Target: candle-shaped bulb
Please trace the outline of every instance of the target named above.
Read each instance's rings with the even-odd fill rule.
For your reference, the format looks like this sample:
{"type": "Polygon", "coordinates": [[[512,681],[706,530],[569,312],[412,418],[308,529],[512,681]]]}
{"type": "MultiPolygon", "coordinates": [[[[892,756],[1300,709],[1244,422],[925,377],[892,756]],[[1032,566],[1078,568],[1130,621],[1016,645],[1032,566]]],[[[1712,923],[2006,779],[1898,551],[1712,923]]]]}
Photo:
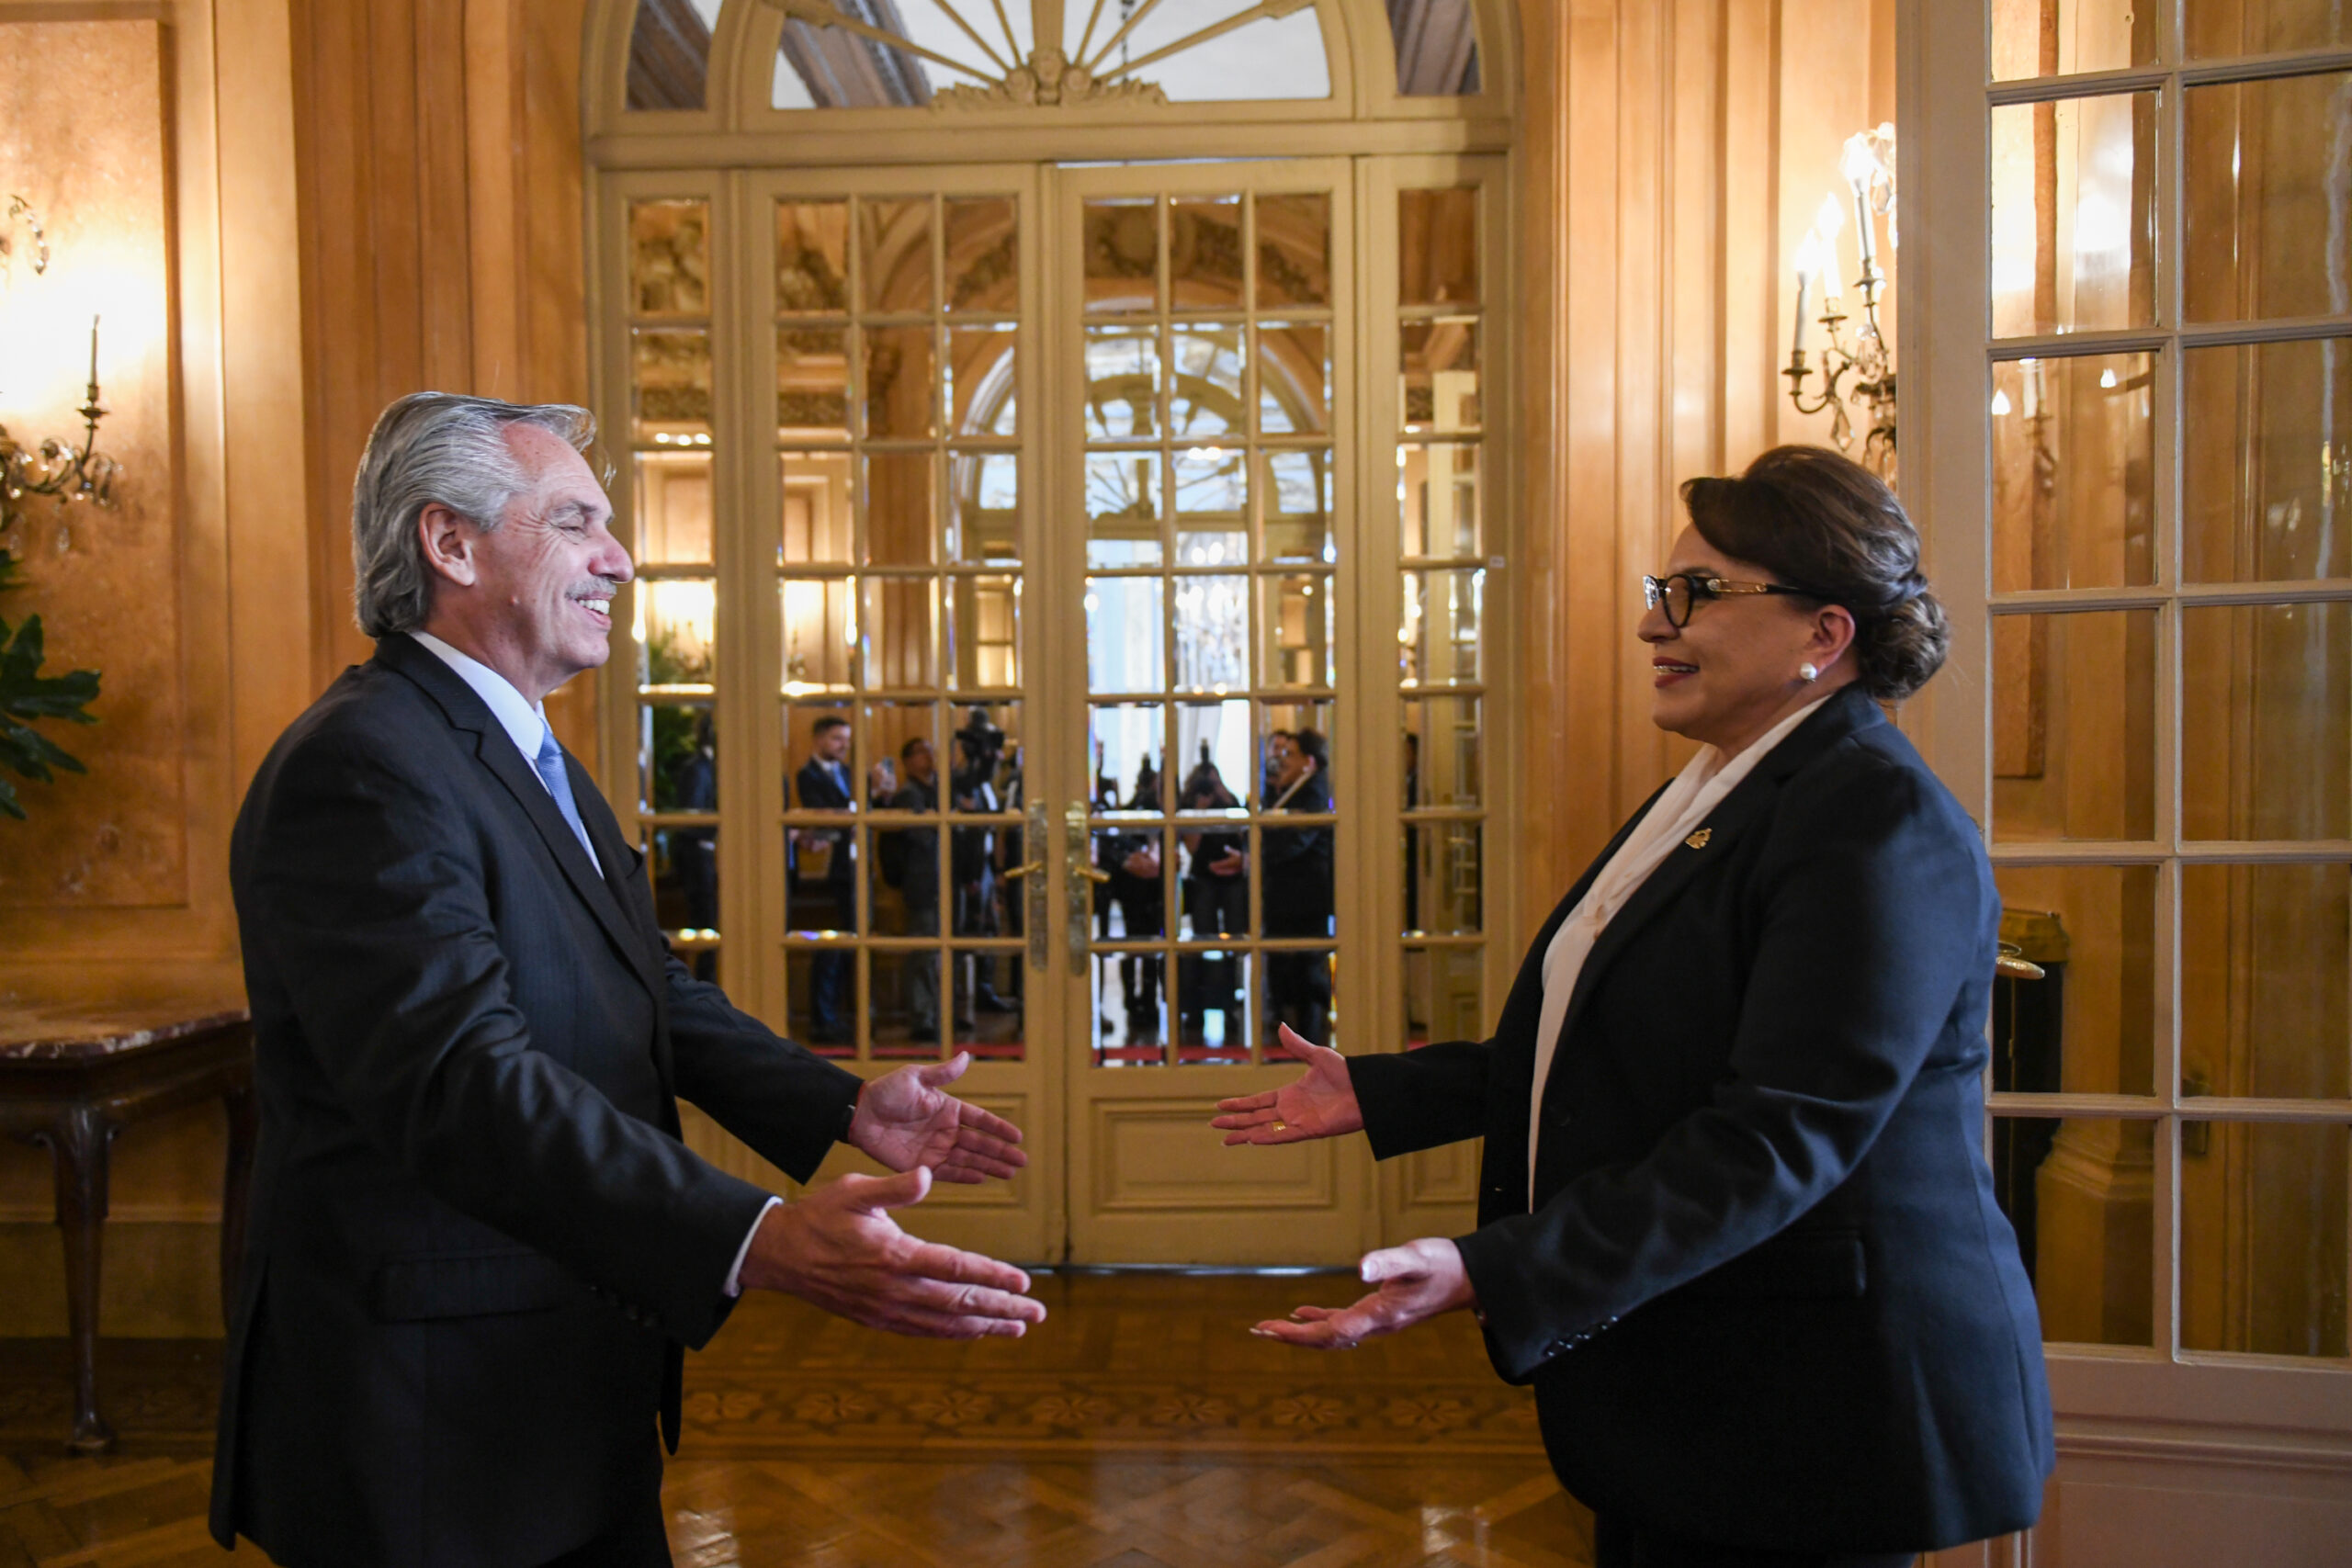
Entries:
{"type": "Polygon", "coordinates": [[[94,398],[98,380],[99,326],[101,318],[94,312],[91,336],[89,374],[88,380],[94,398]]]}
{"type": "Polygon", "coordinates": [[[1872,186],[1883,172],[1867,133],[1858,133],[1846,141],[1840,159],[1841,173],[1851,187],[1863,273],[1866,278],[1875,273],[1875,241],[1872,208],[1872,186]]]}
{"type": "Polygon", "coordinates": [[[1838,197],[1833,193],[1826,196],[1816,216],[1815,231],[1820,238],[1818,256],[1822,298],[1826,303],[1839,300],[1842,289],[1837,237],[1843,225],[1843,214],[1838,197]]]}
{"type": "Polygon", "coordinates": [[[1822,269],[1822,243],[1817,231],[1809,230],[1797,248],[1795,262],[1797,284],[1795,316],[1792,337],[1792,353],[1802,353],[1804,347],[1808,328],[1810,292],[1814,280],[1822,269]]]}

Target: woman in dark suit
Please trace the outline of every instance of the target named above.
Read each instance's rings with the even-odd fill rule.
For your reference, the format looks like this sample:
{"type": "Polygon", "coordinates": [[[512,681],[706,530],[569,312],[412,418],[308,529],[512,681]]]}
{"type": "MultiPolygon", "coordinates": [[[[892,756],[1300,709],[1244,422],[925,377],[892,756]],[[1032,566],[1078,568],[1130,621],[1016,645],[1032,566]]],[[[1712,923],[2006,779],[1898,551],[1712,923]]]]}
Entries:
{"type": "Polygon", "coordinates": [[[1377,1290],[1346,1309],[1308,1308],[1255,1332],[1306,1346],[1341,1348],[1453,1309],[1476,1312],[1498,1371],[1535,1390],[1545,1447],[1565,1485],[1595,1510],[1598,1568],[1876,1565],[2031,1524],[2053,1459],[2037,1310],[1982,1153],[1986,1018],[2000,906],[1975,828],[1878,706],[1910,696],[1943,661],[1945,620],[1918,570],[1918,536],[1890,491],[1866,469],[1820,448],[1781,447],[1735,478],[1693,480],[1682,491],[1690,518],[1661,578],[1645,580],[1657,725],[1703,744],[1689,766],[1628,822],[1538,933],[1490,1039],[1351,1059],[1286,1039],[1309,1071],[1291,1087],[1221,1102],[1227,1143],[1281,1143],[1363,1130],[1380,1157],[1484,1135],[1479,1229],[1368,1254],[1361,1275],[1377,1290]]]}

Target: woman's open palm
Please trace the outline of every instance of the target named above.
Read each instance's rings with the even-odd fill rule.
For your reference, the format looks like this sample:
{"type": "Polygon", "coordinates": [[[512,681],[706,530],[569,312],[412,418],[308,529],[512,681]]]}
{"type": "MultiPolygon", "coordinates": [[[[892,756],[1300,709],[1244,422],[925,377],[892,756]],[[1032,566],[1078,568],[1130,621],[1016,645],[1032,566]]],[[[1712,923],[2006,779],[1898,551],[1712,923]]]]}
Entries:
{"type": "Polygon", "coordinates": [[[1277,1035],[1282,1049],[1308,1066],[1305,1076],[1281,1089],[1219,1100],[1212,1126],[1226,1132],[1225,1145],[1277,1145],[1338,1135],[1363,1130],[1363,1122],[1343,1056],[1335,1050],[1312,1044],[1283,1024],[1277,1035]]]}

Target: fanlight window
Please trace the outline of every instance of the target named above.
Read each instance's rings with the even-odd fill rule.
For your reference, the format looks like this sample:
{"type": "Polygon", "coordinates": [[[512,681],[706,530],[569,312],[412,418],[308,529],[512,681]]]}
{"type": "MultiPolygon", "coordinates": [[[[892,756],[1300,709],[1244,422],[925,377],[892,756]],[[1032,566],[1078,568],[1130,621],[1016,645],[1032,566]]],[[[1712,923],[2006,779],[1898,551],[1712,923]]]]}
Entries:
{"type": "MultiPolygon", "coordinates": [[[[770,97],[775,109],[1024,107],[1121,102],[1152,104],[1326,99],[1331,94],[1331,73],[1314,0],[740,0],[785,14],[770,97]],[[1057,29],[1057,45],[1041,49],[1040,36],[1057,29]]],[[[631,110],[705,107],[710,40],[723,0],[642,0],[632,34],[627,103],[631,110]]],[[[1405,96],[1462,96],[1480,90],[1472,0],[1382,0],[1396,48],[1397,92],[1405,96]]]]}

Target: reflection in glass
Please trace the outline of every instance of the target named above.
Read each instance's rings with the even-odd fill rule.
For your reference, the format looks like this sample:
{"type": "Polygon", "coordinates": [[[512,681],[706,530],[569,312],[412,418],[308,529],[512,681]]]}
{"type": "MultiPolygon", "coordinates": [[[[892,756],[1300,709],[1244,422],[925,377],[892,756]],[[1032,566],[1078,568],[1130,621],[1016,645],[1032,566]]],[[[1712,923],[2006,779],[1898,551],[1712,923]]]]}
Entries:
{"type": "Polygon", "coordinates": [[[1480,803],[1482,745],[1480,697],[1426,696],[1408,692],[1400,705],[1404,728],[1404,808],[1474,807],[1480,803]]]}
{"type": "Polygon", "coordinates": [[[775,209],[776,306],[785,314],[842,314],[848,310],[847,260],[847,202],[838,200],[779,201],[775,209]]]}
{"type": "Polygon", "coordinates": [[[707,332],[640,329],[632,331],[632,439],[650,445],[709,446],[712,405],[712,367],[709,338],[707,332]]]}
{"type": "Polygon", "coordinates": [[[2042,981],[1997,979],[1993,1004],[1993,1089],[2005,1091],[2148,1094],[2154,1089],[2154,1066],[2158,868],[2105,865],[2002,866],[1995,874],[2005,910],[2001,938],[2046,972],[2042,981]]]}
{"type": "Polygon", "coordinates": [[[930,438],[937,434],[937,389],[934,379],[934,339],[929,326],[864,328],[864,355],[865,434],[872,439],[930,438]]]}
{"type": "Polygon", "coordinates": [[[1090,706],[1090,750],[1093,770],[1089,801],[1093,811],[1134,810],[1159,813],[1166,810],[1169,782],[1163,774],[1164,707],[1158,704],[1100,704],[1090,706]]]}
{"type": "Polygon", "coordinates": [[[1241,326],[1189,325],[1177,327],[1171,339],[1170,429],[1178,438],[1203,439],[1237,432],[1243,428],[1241,326]]]}
{"type": "Polygon", "coordinates": [[[1480,634],[1486,571],[1482,569],[1411,571],[1403,573],[1403,609],[1398,633],[1400,682],[1406,685],[1477,682],[1480,679],[1480,634]]]}
{"type": "Polygon", "coordinates": [[[1248,682],[1249,613],[1247,578],[1236,575],[1179,577],[1173,585],[1175,633],[1175,683],[1178,690],[1221,692],[1246,688],[1248,682]]]}
{"type": "Polygon", "coordinates": [[[954,996],[952,1050],[968,1051],[978,1060],[1020,1062],[1025,1054],[1020,953],[990,950],[953,954],[952,974],[954,996]]]}
{"type": "Polygon", "coordinates": [[[2154,465],[2153,355],[2140,354],[2006,361],[1992,367],[1992,448],[1994,462],[1994,580],[1996,591],[2137,585],[2154,581],[2154,465]]]}
{"type": "Polygon", "coordinates": [[[1179,451],[1173,461],[1177,517],[1176,560],[1185,566],[1240,565],[1247,558],[1247,475],[1244,452],[1238,448],[1197,446],[1179,451]]]}
{"type": "Polygon", "coordinates": [[[633,584],[636,624],[633,634],[638,649],[638,679],[642,688],[707,695],[714,677],[716,587],[711,580],[639,581],[633,584]]]}
{"type": "Polygon", "coordinates": [[[2181,867],[2182,1094],[2290,1099],[2352,1097],[2352,998],[2345,980],[2352,972],[2352,866],[2338,863],[2189,864],[2181,867]]]}
{"type": "MultiPolygon", "coordinates": [[[[1327,758],[1336,756],[1340,742],[1334,727],[1335,703],[1328,698],[1264,701],[1260,704],[1260,745],[1254,797],[1264,809],[1335,810],[1329,792],[1330,781],[1328,772],[1317,768],[1317,779],[1303,783],[1307,771],[1297,763],[1300,752],[1312,756],[1314,747],[1298,745],[1295,739],[1303,729],[1316,732],[1327,758]]],[[[1229,772],[1226,777],[1239,789],[1239,776],[1229,772]]]]}
{"type": "Polygon", "coordinates": [[[1089,312],[1149,312],[1156,308],[1159,240],[1154,200],[1148,197],[1117,197],[1085,201],[1081,217],[1086,308],[1089,312]]]}
{"type": "Polygon", "coordinates": [[[1158,565],[1161,558],[1159,503],[1161,457],[1156,450],[1113,454],[1091,454],[1085,458],[1089,566],[1108,568],[1158,565]]]}
{"type": "Polygon", "coordinates": [[[1239,197],[1229,196],[1181,197],[1171,201],[1170,217],[1170,276],[1173,310],[1241,310],[1243,303],[1243,249],[1239,197]]]}
{"type": "Polygon", "coordinates": [[[1090,439],[1123,439],[1155,435],[1159,429],[1159,355],[1156,332],[1151,327],[1090,326],[1085,330],[1085,433],[1090,439]]]}
{"type": "Polygon", "coordinates": [[[782,683],[786,694],[847,690],[851,683],[851,655],[858,631],[851,582],[846,579],[788,579],[779,585],[783,650],[782,683]]]}
{"type": "Polygon", "coordinates": [[[2340,1122],[2295,1124],[2187,1122],[2181,1127],[2181,1339],[2187,1348],[2340,1359],[2346,1354],[2347,1177],[2352,1175],[2352,1129],[2340,1122]]]}
{"type": "Polygon", "coordinates": [[[1476,557],[1480,548],[1480,447],[1473,443],[1424,444],[1408,443],[1397,446],[1397,486],[1402,554],[1410,557],[1476,557]]]}
{"type": "Polygon", "coordinates": [[[1020,643],[1023,579],[1014,573],[956,576],[947,580],[952,650],[951,685],[959,692],[1016,688],[1020,683],[1020,643]]]}
{"type": "Polygon", "coordinates": [[[1261,633],[1262,682],[1274,687],[1330,687],[1336,683],[1337,641],[1335,632],[1334,577],[1329,572],[1297,572],[1259,577],[1262,620],[1261,633]]]}
{"type": "Polygon", "coordinates": [[[2270,0],[2267,4],[2247,5],[2239,0],[2187,0],[2185,31],[2190,55],[2199,57],[2239,56],[2352,44],[2352,14],[2335,0],[2270,0]]]}
{"type": "Polygon", "coordinates": [[[1331,398],[1330,328],[1326,324],[1265,322],[1257,329],[1260,352],[1259,427],[1264,434],[1320,434],[1329,428],[1331,398]]]}
{"type": "Polygon", "coordinates": [[[1089,691],[1098,693],[1150,692],[1165,690],[1162,582],[1156,578],[1089,578],[1084,601],[1087,626],[1089,691]]]}
{"type": "Polygon", "coordinates": [[[705,825],[668,825],[650,829],[648,843],[648,869],[657,924],[700,979],[715,979],[718,942],[718,828],[705,825]]]}
{"type": "Polygon", "coordinates": [[[858,241],[864,309],[875,312],[929,312],[933,305],[931,234],[932,201],[927,196],[908,199],[864,199],[859,205],[858,241]]]}
{"type": "MultiPolygon", "coordinates": [[[[1096,953],[1090,960],[1094,1041],[1092,1066],[1103,1067],[1163,1066],[1167,1064],[1165,998],[1155,983],[1148,1004],[1131,1012],[1126,960],[1148,955],[1096,953]]],[[[1107,918],[1115,921],[1115,911],[1107,916],[1103,890],[1099,886],[1094,896],[1098,926],[1107,918]]]]}
{"type": "Polygon", "coordinates": [[[864,684],[870,689],[918,689],[938,686],[936,583],[932,578],[870,577],[860,580],[861,598],[858,644],[864,654],[864,684]]]}
{"type": "MultiPolygon", "coordinates": [[[[1251,969],[1246,954],[1237,948],[1224,948],[1179,953],[1176,961],[1180,1063],[1247,1063],[1250,1057],[1251,969]]],[[[1243,875],[1214,876],[1204,871],[1202,876],[1181,883],[1187,934],[1193,940],[1214,940],[1219,935],[1242,931],[1247,922],[1247,880],[1243,875]]],[[[1209,833],[1199,836],[1213,846],[1230,835],[1209,833]]],[[[1221,852],[1212,858],[1216,863],[1225,861],[1221,852]]]]}
{"type": "MultiPolygon", "coordinates": [[[[1266,1059],[1282,1064],[1294,1059],[1278,1045],[1279,1029],[1285,1025],[1310,1043],[1337,1048],[1332,978],[1336,954],[1329,950],[1260,952],[1253,962],[1265,986],[1266,1010],[1261,1043],[1266,1059]]],[[[1261,885],[1261,897],[1267,898],[1270,932],[1274,921],[1272,879],[1261,885]]]]}
{"type": "Polygon", "coordinates": [[[2154,62],[2159,10],[2132,0],[2042,0],[2041,5],[2000,4],[1992,7],[1992,76],[2000,81],[2126,68],[2154,62]]]}
{"type": "Polygon", "coordinates": [[[841,441],[848,439],[850,377],[846,331],[837,327],[782,326],[776,332],[777,379],[775,417],[779,440],[841,441]]]}
{"type": "Polygon", "coordinates": [[[2156,94],[2138,93],[1991,109],[1992,249],[1990,281],[1995,334],[2007,336],[2140,326],[2154,321],[2154,195],[2156,94]]]}
{"type": "Polygon", "coordinates": [[[1475,933],[1481,930],[1481,824],[1474,820],[1410,824],[1405,829],[1406,873],[1406,928],[1408,933],[1445,935],[1475,933]]]}
{"type": "Polygon", "coordinates": [[[849,563],[853,554],[853,520],[850,492],[851,458],[846,452],[787,453],[779,455],[780,500],[778,564],[849,563]]]}
{"type": "Polygon", "coordinates": [[[1261,310],[1289,306],[1321,306],[1330,304],[1330,197],[1326,192],[1297,195],[1261,195],[1253,197],[1257,249],[1256,305],[1261,310]]]}
{"type": "Polygon", "coordinates": [[[1996,616],[1993,623],[1994,835],[1999,840],[2147,840],[2154,829],[2155,612],[2137,610],[1996,616]]]}
{"type": "Polygon", "coordinates": [[[2347,189],[2340,148],[2352,139],[2352,73],[2339,73],[2186,89],[2184,310],[2189,321],[2250,320],[2340,313],[2352,302],[2352,259],[2339,237],[2347,189]]]}
{"type": "Polygon", "coordinates": [[[712,559],[712,460],[708,453],[639,453],[635,459],[634,558],[639,565],[706,564],[712,559]]]}
{"type": "Polygon", "coordinates": [[[708,313],[707,261],[707,204],[700,199],[638,201],[629,205],[629,263],[634,314],[642,317],[700,317],[708,313]]]}
{"type": "Polygon", "coordinates": [[[1475,945],[1406,949],[1402,957],[1408,1049],[1434,1042],[1479,1041],[1487,1035],[1481,995],[1484,950],[1475,945]]]}
{"type": "Polygon", "coordinates": [[[1332,457],[1329,449],[1262,453],[1263,540],[1265,558],[1274,562],[1317,561],[1329,565],[1338,559],[1332,534],[1333,488],[1332,457]]]}
{"type": "Polygon", "coordinates": [[[646,3],[638,6],[632,26],[627,77],[627,107],[628,110],[699,110],[704,108],[711,39],[710,26],[702,11],[691,6],[666,6],[646,3]]]}
{"type": "Polygon", "coordinates": [[[1480,89],[1480,73],[1474,8],[1469,0],[1425,0],[1418,6],[1389,6],[1386,11],[1396,59],[1396,91],[1402,96],[1456,96],[1476,95],[1480,89]]]}
{"type": "Polygon", "coordinates": [[[879,1060],[929,1060],[941,1055],[939,1042],[941,954],[934,949],[899,952],[869,951],[872,1005],[870,1022],[873,1058],[879,1060]]]}
{"type": "Polygon", "coordinates": [[[2183,835],[2194,839],[2301,840],[2352,838],[2352,602],[2183,608],[2181,615],[2183,683],[2181,806],[2183,835]]]}
{"type": "Polygon", "coordinates": [[[938,807],[935,775],[947,744],[934,704],[928,701],[881,701],[866,704],[865,728],[856,739],[858,751],[865,760],[865,786],[870,809],[930,811],[938,807]],[[910,753],[924,749],[931,750],[934,787],[905,794],[919,773],[910,753]]]}
{"type": "Polygon", "coordinates": [[[1399,400],[1405,428],[1416,432],[1446,432],[1476,428],[1481,421],[1479,394],[1478,323],[1475,318],[1443,318],[1405,323],[1400,329],[1401,368],[1399,400]]]}
{"type": "Polygon", "coordinates": [[[993,328],[954,328],[948,333],[951,435],[956,437],[995,436],[1009,437],[1017,434],[1015,383],[1015,330],[1010,327],[993,328]]]}
{"type": "Polygon", "coordinates": [[[1250,704],[1239,697],[1188,702],[1178,705],[1174,755],[1182,769],[1178,810],[1223,812],[1238,808],[1253,791],[1260,752],[1252,735],[1250,704]]]}
{"type": "Polygon", "coordinates": [[[639,809],[650,813],[717,811],[716,741],[713,705],[707,699],[640,705],[638,739],[639,809]]]}
{"type": "Polygon", "coordinates": [[[2150,1346],[2154,1331],[2154,1123],[2109,1119],[2000,1117],[1993,1128],[1993,1164],[1996,1199],[2014,1229],[2037,1300],[2046,1341],[2150,1346]]]}
{"type": "Polygon", "coordinates": [[[1477,190],[1467,187],[1403,190],[1398,193],[1399,249],[1398,254],[1399,303],[1407,306],[1475,303],[1478,299],[1477,190]]]}
{"type": "Polygon", "coordinates": [[[1020,559],[1019,456],[1008,454],[951,455],[949,465],[953,513],[947,546],[949,559],[965,563],[1016,563],[1020,559]]]}
{"type": "Polygon", "coordinates": [[[944,202],[947,306],[950,310],[1009,314],[1019,308],[1019,262],[1015,202],[1012,197],[949,198],[944,202]]]}
{"type": "Polygon", "coordinates": [[[868,454],[863,460],[866,560],[875,564],[899,566],[932,564],[936,533],[934,491],[937,464],[932,452],[868,454]]]}
{"type": "Polygon", "coordinates": [[[786,971],[787,1001],[786,1036],[820,1057],[849,1060],[856,1055],[853,1021],[865,1010],[854,1005],[855,953],[853,949],[823,950],[799,942],[786,946],[786,971]],[[816,1001],[820,972],[826,980],[827,1023],[820,1025],[816,1001]]]}
{"type": "Polygon", "coordinates": [[[2270,581],[2352,576],[2352,528],[2345,513],[2352,504],[2352,339],[2326,338],[2186,351],[2182,402],[2193,414],[2186,423],[2182,456],[2183,525],[2187,579],[2193,581],[2270,581]]]}

